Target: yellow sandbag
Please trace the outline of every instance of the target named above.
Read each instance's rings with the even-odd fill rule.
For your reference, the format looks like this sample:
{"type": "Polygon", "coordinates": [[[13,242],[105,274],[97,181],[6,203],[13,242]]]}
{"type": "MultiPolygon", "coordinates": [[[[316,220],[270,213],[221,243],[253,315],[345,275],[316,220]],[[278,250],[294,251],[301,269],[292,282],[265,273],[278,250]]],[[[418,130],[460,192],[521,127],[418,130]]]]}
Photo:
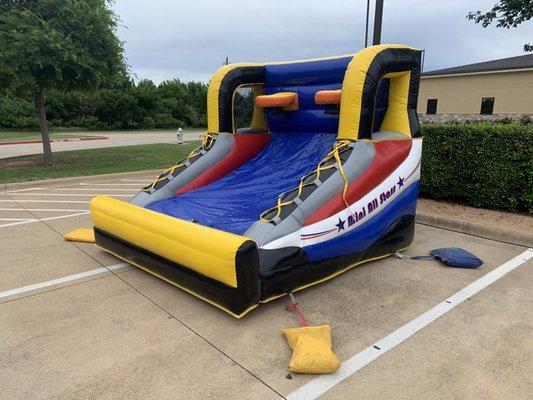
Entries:
{"type": "Polygon", "coordinates": [[[330,325],[316,326],[286,329],[281,330],[288,342],[289,346],[293,351],[291,359],[289,363],[289,371],[297,373],[312,373],[319,374],[336,372],[340,366],[340,362],[332,350],[331,331],[330,325]]]}
{"type": "Polygon", "coordinates": [[[331,329],[329,325],[323,325],[321,326],[308,326],[296,328],[292,328],[284,329],[282,331],[291,349],[294,350],[298,339],[304,334],[308,335],[310,334],[320,338],[326,342],[330,348],[332,347],[331,334],[331,329]]]}
{"type": "Polygon", "coordinates": [[[93,243],[95,242],[94,230],[91,228],[80,228],[72,231],[64,235],[64,239],[68,241],[82,242],[93,243]]]}

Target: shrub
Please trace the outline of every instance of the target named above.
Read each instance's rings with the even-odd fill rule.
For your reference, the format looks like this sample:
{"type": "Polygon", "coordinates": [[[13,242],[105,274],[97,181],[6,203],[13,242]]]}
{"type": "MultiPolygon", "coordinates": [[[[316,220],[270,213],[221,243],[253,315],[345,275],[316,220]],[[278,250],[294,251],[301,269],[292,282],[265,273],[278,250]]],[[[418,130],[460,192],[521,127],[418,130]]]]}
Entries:
{"type": "Polygon", "coordinates": [[[0,126],[10,128],[20,128],[24,129],[37,127],[38,123],[35,106],[34,102],[27,99],[23,99],[12,96],[6,96],[0,96],[0,126]]]}
{"type": "Polygon", "coordinates": [[[523,114],[525,115],[521,115],[520,120],[521,123],[526,124],[531,124],[533,121],[533,119],[531,115],[523,114]]]}
{"type": "MultiPolygon", "coordinates": [[[[185,83],[175,79],[158,85],[148,80],[142,80],[136,85],[131,81],[121,81],[111,85],[106,85],[96,90],[87,92],[51,90],[47,96],[47,115],[51,126],[77,126],[92,129],[139,129],[188,127],[204,127],[207,121],[206,114],[207,85],[200,82],[191,82],[185,83]]],[[[0,98],[0,128],[37,128],[38,124],[33,98],[18,98],[4,93],[0,98]]]]}
{"type": "Polygon", "coordinates": [[[533,125],[516,122],[507,124],[483,123],[475,123],[464,125],[455,125],[437,124],[423,125],[424,145],[422,165],[421,194],[428,198],[459,201],[472,206],[506,210],[516,210],[533,212],[533,125]]]}
{"type": "Polygon", "coordinates": [[[71,126],[81,127],[91,129],[105,129],[109,128],[104,124],[100,122],[98,118],[94,116],[79,116],[81,117],[72,118],[70,121],[71,126]]]}
{"type": "Polygon", "coordinates": [[[48,126],[51,127],[65,127],[68,125],[61,119],[56,118],[54,119],[49,119],[48,122],[48,126]]]}
{"type": "Polygon", "coordinates": [[[155,127],[155,123],[154,118],[150,117],[151,116],[147,116],[143,118],[143,122],[142,124],[143,128],[150,129],[154,128],[155,127]]]}
{"type": "Polygon", "coordinates": [[[177,126],[180,123],[171,115],[173,114],[164,113],[160,113],[162,114],[157,114],[153,116],[154,124],[156,128],[168,128],[177,126]]]}

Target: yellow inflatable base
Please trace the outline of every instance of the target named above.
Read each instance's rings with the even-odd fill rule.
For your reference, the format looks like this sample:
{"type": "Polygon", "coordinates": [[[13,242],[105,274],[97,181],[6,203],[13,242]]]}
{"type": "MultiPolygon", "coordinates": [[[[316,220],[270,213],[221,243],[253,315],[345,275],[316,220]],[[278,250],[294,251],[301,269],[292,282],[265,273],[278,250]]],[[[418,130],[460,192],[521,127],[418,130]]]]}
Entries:
{"type": "Polygon", "coordinates": [[[331,329],[329,325],[324,325],[320,326],[314,326],[286,329],[281,330],[293,352],[289,365],[289,371],[297,373],[307,373],[316,374],[335,373],[340,367],[340,361],[332,350],[331,329]]]}
{"type": "Polygon", "coordinates": [[[91,243],[95,243],[94,229],[90,228],[80,228],[72,231],[64,235],[64,239],[68,241],[81,242],[91,243]]]}

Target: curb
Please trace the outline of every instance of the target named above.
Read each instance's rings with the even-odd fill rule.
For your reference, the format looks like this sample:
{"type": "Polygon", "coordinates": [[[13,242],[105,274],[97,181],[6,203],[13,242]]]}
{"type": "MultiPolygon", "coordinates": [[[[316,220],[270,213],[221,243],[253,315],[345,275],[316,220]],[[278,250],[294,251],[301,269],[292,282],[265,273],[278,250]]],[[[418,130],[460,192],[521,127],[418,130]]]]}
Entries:
{"type": "MultiPolygon", "coordinates": [[[[51,143],[66,142],[88,141],[91,140],[100,140],[109,139],[108,137],[104,136],[85,136],[87,137],[76,138],[54,139],[50,140],[51,143]]],[[[0,142],[0,145],[6,145],[27,144],[35,144],[42,143],[42,140],[22,140],[20,141],[12,141],[0,142]]]]}
{"type": "MultiPolygon", "coordinates": [[[[134,177],[149,174],[153,174],[155,178],[165,168],[160,168],[162,169],[136,171],[105,174],[73,177],[31,181],[19,182],[0,184],[0,194],[4,194],[8,191],[18,189],[23,189],[31,187],[44,187],[67,184],[81,181],[90,182],[99,181],[106,178],[125,177],[134,177]]],[[[140,183],[139,188],[142,186],[140,183]]]]}
{"type": "Polygon", "coordinates": [[[416,222],[422,224],[476,236],[522,246],[529,247],[533,247],[533,234],[513,231],[513,230],[488,226],[477,223],[470,222],[447,217],[443,217],[439,215],[417,212],[416,218],[416,222]]]}

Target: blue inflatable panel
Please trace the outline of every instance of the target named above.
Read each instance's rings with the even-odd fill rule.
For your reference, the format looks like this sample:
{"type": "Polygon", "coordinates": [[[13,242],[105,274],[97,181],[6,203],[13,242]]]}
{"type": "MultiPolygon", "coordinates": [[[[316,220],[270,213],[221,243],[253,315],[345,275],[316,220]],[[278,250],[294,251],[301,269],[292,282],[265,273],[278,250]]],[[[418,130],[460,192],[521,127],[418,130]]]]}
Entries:
{"type": "Polygon", "coordinates": [[[311,261],[318,261],[342,255],[360,252],[371,246],[375,241],[385,233],[394,222],[404,216],[415,215],[416,211],[416,205],[419,188],[419,182],[417,181],[404,190],[392,203],[388,205],[374,217],[369,220],[358,227],[336,238],[317,244],[304,247],[306,253],[311,261]]]}
{"type": "Polygon", "coordinates": [[[318,131],[323,132],[336,133],[338,129],[339,115],[325,113],[325,106],[316,104],[314,99],[316,92],[323,90],[336,90],[341,88],[348,63],[352,60],[352,57],[308,62],[265,66],[265,94],[272,94],[280,92],[293,92],[298,94],[299,110],[287,112],[275,109],[266,109],[266,115],[269,129],[273,132],[290,132],[294,133],[318,131]]]}
{"type": "MultiPolygon", "coordinates": [[[[266,116],[270,130],[276,132],[291,132],[295,133],[315,131],[336,133],[338,131],[339,115],[325,113],[326,107],[315,103],[315,93],[324,90],[334,90],[341,89],[346,68],[351,58],[345,58],[309,63],[298,63],[282,65],[266,65],[265,70],[265,94],[274,94],[280,92],[293,92],[298,94],[299,109],[295,111],[287,112],[277,109],[266,109],[266,116]]],[[[380,82],[376,98],[376,106],[374,116],[373,130],[378,131],[388,106],[389,79],[384,79],[380,82]]]]}
{"type": "Polygon", "coordinates": [[[284,112],[279,110],[267,111],[268,126],[277,126],[285,132],[291,132],[294,134],[301,134],[296,130],[306,128],[306,132],[319,126],[322,132],[328,132],[334,134],[337,132],[339,123],[339,116],[334,114],[325,114],[325,109],[310,109],[308,110],[302,110],[291,112],[284,112]]]}
{"type": "Polygon", "coordinates": [[[305,86],[327,84],[342,82],[347,66],[352,61],[353,56],[303,62],[298,62],[282,64],[271,64],[265,66],[265,82],[266,86],[277,86],[292,85],[305,86]]]}
{"type": "Polygon", "coordinates": [[[149,204],[146,208],[185,220],[194,220],[202,225],[242,235],[259,217],[263,211],[275,205],[279,194],[297,185],[301,177],[315,168],[318,164],[331,149],[336,139],[336,134],[322,133],[274,133],[267,146],[262,152],[230,174],[208,185],[184,194],[149,204]]]}

